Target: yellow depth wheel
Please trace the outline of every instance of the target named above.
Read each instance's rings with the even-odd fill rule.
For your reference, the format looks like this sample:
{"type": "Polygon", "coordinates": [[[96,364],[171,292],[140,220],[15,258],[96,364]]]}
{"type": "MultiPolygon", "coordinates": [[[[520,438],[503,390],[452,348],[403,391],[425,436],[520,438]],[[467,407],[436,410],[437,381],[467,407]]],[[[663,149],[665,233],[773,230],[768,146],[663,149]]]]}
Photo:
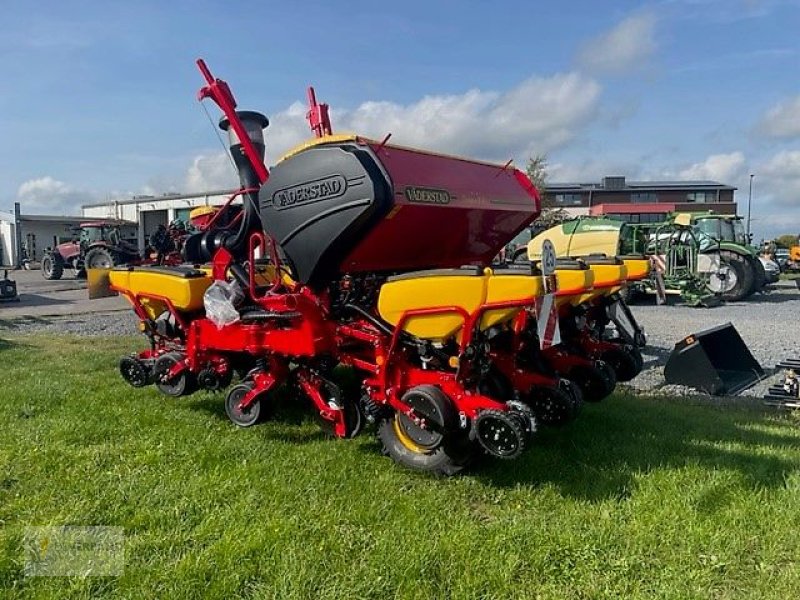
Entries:
{"type": "Polygon", "coordinates": [[[404,447],[413,452],[420,454],[425,454],[427,450],[412,440],[405,431],[400,421],[400,413],[395,413],[392,424],[395,433],[397,438],[404,447]]]}

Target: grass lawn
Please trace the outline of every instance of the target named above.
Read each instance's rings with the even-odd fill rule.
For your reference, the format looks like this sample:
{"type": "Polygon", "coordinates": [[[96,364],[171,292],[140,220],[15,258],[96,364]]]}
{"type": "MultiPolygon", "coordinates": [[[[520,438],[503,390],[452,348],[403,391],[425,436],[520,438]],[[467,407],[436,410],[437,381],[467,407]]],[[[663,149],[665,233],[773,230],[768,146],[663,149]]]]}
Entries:
{"type": "Polygon", "coordinates": [[[200,393],[181,401],[162,397],[152,388],[133,390],[116,373],[117,358],[141,344],[137,338],[97,339],[34,336],[0,341],[0,597],[267,598],[711,598],[793,598],[800,589],[800,425],[791,418],[617,396],[600,405],[587,407],[578,422],[563,430],[543,432],[531,451],[515,462],[485,461],[466,475],[446,480],[409,472],[382,456],[372,434],[349,442],[324,438],[310,419],[290,410],[282,420],[239,431],[225,419],[221,395],[200,393]],[[23,534],[28,525],[105,525],[125,528],[125,569],[122,577],[55,578],[24,576],[23,534]]]}

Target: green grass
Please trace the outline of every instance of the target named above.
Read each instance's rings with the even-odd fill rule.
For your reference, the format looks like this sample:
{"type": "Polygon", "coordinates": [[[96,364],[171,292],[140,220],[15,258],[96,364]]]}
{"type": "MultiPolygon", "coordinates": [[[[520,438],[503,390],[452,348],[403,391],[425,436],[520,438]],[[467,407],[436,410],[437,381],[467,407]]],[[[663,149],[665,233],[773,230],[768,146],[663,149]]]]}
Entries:
{"type": "Polygon", "coordinates": [[[586,409],[577,423],[562,430],[542,433],[532,450],[516,462],[485,461],[465,476],[444,480],[403,470],[381,454],[371,434],[349,442],[324,438],[311,420],[290,411],[283,420],[237,431],[224,417],[221,396],[202,393],[180,401],[162,397],[152,388],[135,391],[122,382],[115,369],[118,356],[137,347],[136,338],[102,340],[35,336],[0,343],[0,597],[237,598],[620,598],[624,597],[791,598],[800,587],[800,432],[796,419],[622,396],[586,409]],[[125,527],[127,568],[120,578],[25,578],[21,540],[28,525],[101,525],[125,527]]]}

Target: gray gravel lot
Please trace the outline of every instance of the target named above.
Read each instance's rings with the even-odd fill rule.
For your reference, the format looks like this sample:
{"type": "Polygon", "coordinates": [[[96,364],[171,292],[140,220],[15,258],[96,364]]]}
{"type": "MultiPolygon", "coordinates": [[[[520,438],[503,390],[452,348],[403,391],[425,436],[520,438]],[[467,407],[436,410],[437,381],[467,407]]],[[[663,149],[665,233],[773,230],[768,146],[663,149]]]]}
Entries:
{"type": "MultiPolygon", "coordinates": [[[[712,309],[694,308],[678,305],[659,307],[649,298],[632,306],[632,311],[647,333],[648,344],[644,351],[645,370],[629,384],[620,384],[633,390],[650,395],[698,396],[698,392],[673,386],[666,386],[663,377],[663,367],[675,343],[689,334],[728,322],[734,325],[758,361],[769,374],[777,362],[791,356],[800,356],[800,292],[793,282],[780,282],[767,293],[755,296],[744,302],[726,304],[712,309]]],[[[36,271],[16,275],[23,303],[0,307],[0,333],[22,334],[37,332],[67,333],[84,336],[136,334],[136,317],[122,298],[116,298],[91,301],[86,300],[85,284],[79,281],[44,282],[36,271]]],[[[751,397],[760,397],[781,374],[777,373],[742,394],[751,397]]]]}
{"type": "MultiPolygon", "coordinates": [[[[726,304],[712,309],[694,308],[679,305],[662,307],[647,299],[632,307],[634,314],[647,333],[648,344],[644,351],[646,365],[644,371],[628,385],[637,390],[684,396],[688,391],[671,386],[664,386],[663,367],[675,343],[689,334],[728,322],[732,323],[755,357],[767,372],[771,372],[777,362],[791,356],[800,356],[800,292],[793,282],[779,282],[767,293],[754,296],[743,302],[726,304]]],[[[742,394],[761,397],[780,374],[778,373],[742,394]]]]}

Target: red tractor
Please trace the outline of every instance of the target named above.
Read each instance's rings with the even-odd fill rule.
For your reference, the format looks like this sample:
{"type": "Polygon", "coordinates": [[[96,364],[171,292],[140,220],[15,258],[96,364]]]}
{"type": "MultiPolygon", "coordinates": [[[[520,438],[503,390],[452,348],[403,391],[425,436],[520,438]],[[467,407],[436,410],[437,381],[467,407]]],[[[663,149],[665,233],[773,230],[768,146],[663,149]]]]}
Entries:
{"type": "Polygon", "coordinates": [[[46,251],[41,261],[41,273],[46,280],[57,280],[61,278],[65,268],[73,268],[78,276],[82,276],[86,268],[110,268],[114,266],[134,262],[141,262],[141,257],[135,244],[123,239],[120,222],[112,220],[100,220],[82,223],[75,231],[75,238],[71,241],[60,244],[53,249],[46,251]]]}

